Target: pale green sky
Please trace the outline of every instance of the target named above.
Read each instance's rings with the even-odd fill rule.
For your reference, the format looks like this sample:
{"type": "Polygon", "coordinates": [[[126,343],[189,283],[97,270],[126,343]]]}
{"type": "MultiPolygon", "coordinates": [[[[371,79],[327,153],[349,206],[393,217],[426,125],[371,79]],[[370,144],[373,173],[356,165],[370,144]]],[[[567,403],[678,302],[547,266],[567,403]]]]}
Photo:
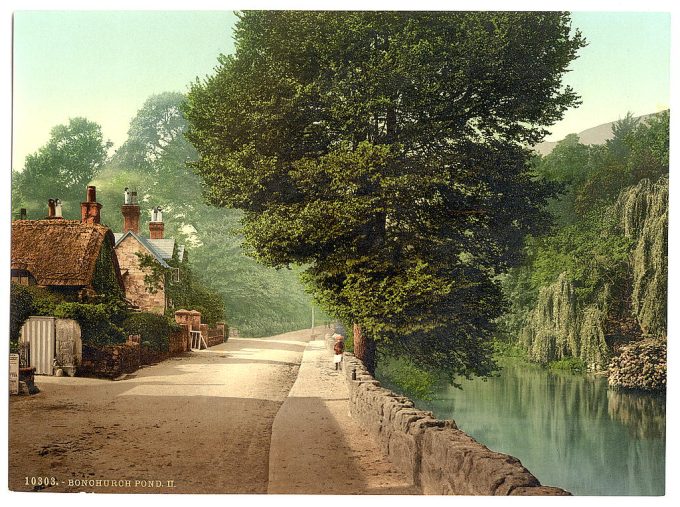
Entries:
{"type": "MultiPolygon", "coordinates": [[[[48,140],[50,129],[57,124],[66,123],[70,117],[83,116],[101,125],[105,137],[113,141],[116,149],[125,139],[129,122],[150,94],[168,91],[187,91],[190,82],[211,72],[217,63],[217,54],[233,52],[231,29],[236,19],[232,12],[142,11],[42,12],[16,12],[14,19],[14,86],[13,169],[21,169],[26,155],[34,152],[48,140]]],[[[582,50],[566,79],[583,98],[583,106],[566,114],[564,120],[552,128],[551,140],[622,117],[629,111],[639,115],[669,108],[670,15],[665,13],[591,13],[573,14],[574,26],[579,27],[591,44],[582,50]]]]}

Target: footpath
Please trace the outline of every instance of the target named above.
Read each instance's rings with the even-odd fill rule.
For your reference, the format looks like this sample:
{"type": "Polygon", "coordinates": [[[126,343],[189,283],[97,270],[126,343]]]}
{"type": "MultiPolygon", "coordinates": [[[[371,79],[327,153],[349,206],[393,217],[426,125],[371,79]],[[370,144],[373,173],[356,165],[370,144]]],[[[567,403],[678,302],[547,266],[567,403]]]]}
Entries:
{"type": "Polygon", "coordinates": [[[309,341],[304,351],[297,378],[274,420],[269,455],[269,468],[268,493],[316,494],[420,494],[419,490],[404,477],[387,459],[377,445],[349,414],[348,389],[342,372],[334,370],[331,352],[326,350],[323,339],[309,341]]]}

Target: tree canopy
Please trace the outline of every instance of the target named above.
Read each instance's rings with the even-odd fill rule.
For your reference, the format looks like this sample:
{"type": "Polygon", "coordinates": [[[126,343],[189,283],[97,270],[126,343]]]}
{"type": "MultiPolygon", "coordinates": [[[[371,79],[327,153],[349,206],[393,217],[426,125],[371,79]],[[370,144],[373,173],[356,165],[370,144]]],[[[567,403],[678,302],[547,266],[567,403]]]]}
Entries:
{"type": "Polygon", "coordinates": [[[407,357],[417,366],[454,375],[487,375],[494,369],[489,342],[494,320],[504,308],[497,275],[518,262],[524,235],[545,230],[551,220],[543,208],[555,188],[535,177],[528,164],[529,147],[543,139],[546,129],[579,101],[573,90],[562,85],[562,76],[584,42],[577,30],[571,35],[569,17],[566,13],[510,13],[476,12],[424,13],[348,12],[275,12],[242,13],[235,32],[236,55],[221,57],[214,75],[192,86],[185,108],[190,127],[186,135],[200,154],[194,166],[206,184],[206,197],[215,204],[244,210],[243,231],[252,255],[269,266],[305,265],[305,276],[318,301],[332,314],[355,324],[388,355],[407,357]]]}
{"type": "Polygon", "coordinates": [[[58,198],[68,204],[64,206],[65,213],[73,218],[80,216],[80,207],[76,204],[84,199],[86,186],[102,167],[107,158],[107,151],[113,144],[109,141],[104,141],[100,125],[84,118],[79,117],[70,119],[68,125],[57,125],[51,131],[49,141],[35,153],[27,156],[23,171],[13,173],[13,204],[14,208],[25,207],[37,218],[47,215],[47,199],[58,198]]]}
{"type": "Polygon", "coordinates": [[[179,244],[186,244],[190,262],[190,269],[185,266],[180,275],[180,282],[171,284],[168,294],[175,307],[187,307],[200,310],[208,322],[226,318],[230,326],[237,327],[243,336],[268,336],[308,326],[311,318],[310,298],[304,291],[296,270],[276,270],[264,267],[242,253],[237,232],[241,211],[208,206],[201,197],[201,180],[186,164],[197,157],[195,149],[183,136],[187,124],[180,106],[185,100],[183,93],[165,92],[149,97],[131,121],[127,140],[91,183],[97,186],[98,200],[103,204],[102,220],[115,231],[121,231],[123,224],[121,209],[123,188],[127,187],[138,192],[142,213],[139,227],[143,235],[147,234],[150,208],[161,205],[165,222],[165,235],[176,239],[179,244]]]}

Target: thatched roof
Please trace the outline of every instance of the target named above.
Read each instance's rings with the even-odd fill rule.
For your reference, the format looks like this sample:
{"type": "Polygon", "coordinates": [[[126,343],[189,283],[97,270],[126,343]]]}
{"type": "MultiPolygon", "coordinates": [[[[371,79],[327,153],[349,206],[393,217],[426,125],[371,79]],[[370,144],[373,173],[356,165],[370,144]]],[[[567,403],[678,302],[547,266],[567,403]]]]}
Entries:
{"type": "MultiPolygon", "coordinates": [[[[27,270],[33,275],[38,285],[49,286],[89,286],[92,282],[98,256],[107,236],[111,248],[114,243],[113,233],[106,227],[99,224],[84,224],[76,220],[53,219],[51,220],[19,220],[12,222],[11,255],[11,268],[27,270]]],[[[115,253],[112,257],[117,277],[122,283],[115,253]]]]}

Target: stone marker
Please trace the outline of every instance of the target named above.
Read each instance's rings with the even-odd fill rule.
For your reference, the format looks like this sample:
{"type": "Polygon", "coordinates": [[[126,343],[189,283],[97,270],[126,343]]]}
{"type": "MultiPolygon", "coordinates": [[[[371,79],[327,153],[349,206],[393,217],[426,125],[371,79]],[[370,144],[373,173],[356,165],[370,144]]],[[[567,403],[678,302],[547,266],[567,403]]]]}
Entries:
{"type": "Polygon", "coordinates": [[[19,354],[9,354],[9,393],[12,395],[19,395],[19,354]]]}

